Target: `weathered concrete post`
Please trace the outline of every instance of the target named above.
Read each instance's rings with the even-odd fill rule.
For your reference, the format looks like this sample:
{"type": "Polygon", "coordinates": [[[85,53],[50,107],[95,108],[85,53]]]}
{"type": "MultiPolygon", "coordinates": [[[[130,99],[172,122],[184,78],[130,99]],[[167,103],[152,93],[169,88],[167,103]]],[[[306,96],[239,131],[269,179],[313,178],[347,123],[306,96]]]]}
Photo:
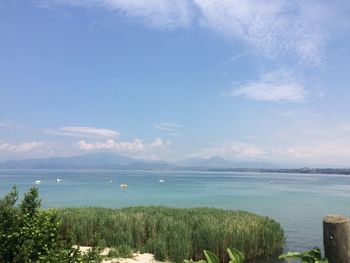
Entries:
{"type": "Polygon", "coordinates": [[[350,263],[350,235],[349,222],[347,218],[343,216],[339,215],[326,215],[323,221],[323,240],[324,244],[325,256],[328,259],[329,263],[350,263]]]}

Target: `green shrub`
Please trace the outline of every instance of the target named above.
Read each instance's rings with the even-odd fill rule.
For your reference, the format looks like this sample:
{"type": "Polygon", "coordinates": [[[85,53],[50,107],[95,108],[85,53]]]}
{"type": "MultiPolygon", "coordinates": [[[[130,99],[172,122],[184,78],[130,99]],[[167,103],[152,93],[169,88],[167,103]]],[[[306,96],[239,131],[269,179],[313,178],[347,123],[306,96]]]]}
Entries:
{"type": "Polygon", "coordinates": [[[49,262],[53,263],[94,262],[100,262],[101,260],[97,247],[85,255],[81,255],[78,249],[74,249],[69,241],[61,239],[59,235],[60,223],[58,220],[56,212],[52,210],[40,211],[40,201],[37,188],[31,188],[29,192],[25,194],[21,203],[17,205],[18,193],[14,186],[12,191],[0,199],[0,262],[12,263],[13,262],[49,262]]]}
{"type": "Polygon", "coordinates": [[[307,250],[303,252],[288,252],[279,256],[279,259],[283,259],[289,262],[289,263],[294,259],[300,260],[301,263],[328,263],[328,261],[326,258],[322,258],[320,249],[316,247],[310,250],[307,250]]]}
{"type": "MultiPolygon", "coordinates": [[[[203,252],[206,259],[207,260],[192,261],[194,260],[184,260],[184,263],[220,263],[220,261],[218,257],[212,252],[208,250],[204,250],[203,252]]],[[[244,257],[243,253],[236,249],[232,248],[228,248],[227,251],[227,252],[229,256],[229,263],[243,263],[244,261],[244,257]]]]}

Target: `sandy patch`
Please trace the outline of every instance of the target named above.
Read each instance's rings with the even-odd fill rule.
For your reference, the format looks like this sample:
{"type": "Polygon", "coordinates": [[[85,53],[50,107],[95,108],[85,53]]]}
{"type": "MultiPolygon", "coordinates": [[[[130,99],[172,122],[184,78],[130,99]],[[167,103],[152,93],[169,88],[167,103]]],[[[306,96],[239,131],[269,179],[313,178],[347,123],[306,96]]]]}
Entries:
{"type": "MultiPolygon", "coordinates": [[[[91,248],[90,246],[79,246],[79,247],[80,252],[84,254],[88,252],[91,248]]],[[[111,248],[106,247],[100,254],[103,256],[107,256],[109,253],[111,249],[111,248]]],[[[78,246],[75,245],[72,247],[77,248],[78,248],[78,246]]]]}
{"type": "MultiPolygon", "coordinates": [[[[154,259],[154,255],[149,253],[133,253],[133,257],[131,258],[113,258],[105,259],[101,262],[106,263],[165,263],[154,259]]],[[[79,248],[82,253],[84,253],[88,252],[91,248],[92,247],[86,246],[80,246],[79,248]]],[[[106,247],[101,253],[102,256],[108,256],[108,255],[111,250],[111,248],[106,247]]],[[[72,246],[76,248],[78,247],[76,246],[72,246]]]]}
{"type": "Polygon", "coordinates": [[[155,260],[153,254],[147,253],[139,254],[141,253],[134,253],[133,256],[133,258],[119,258],[107,259],[103,260],[103,263],[143,263],[160,263],[160,261],[155,260]]]}

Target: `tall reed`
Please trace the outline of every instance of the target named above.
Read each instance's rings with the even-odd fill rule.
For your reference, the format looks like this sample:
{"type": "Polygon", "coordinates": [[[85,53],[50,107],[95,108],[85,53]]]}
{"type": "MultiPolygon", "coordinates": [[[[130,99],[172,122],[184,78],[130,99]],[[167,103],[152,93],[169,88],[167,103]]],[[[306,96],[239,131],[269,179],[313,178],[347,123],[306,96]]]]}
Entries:
{"type": "Polygon", "coordinates": [[[71,238],[73,242],[82,245],[91,245],[98,235],[103,246],[111,247],[128,246],[139,251],[154,253],[157,259],[162,260],[166,259],[175,262],[181,262],[185,259],[192,259],[196,260],[204,258],[203,250],[210,250],[219,256],[220,260],[227,260],[227,248],[232,247],[236,248],[244,253],[246,259],[272,255],[277,250],[284,246],[284,235],[280,224],[269,218],[242,211],[234,211],[210,208],[192,208],[186,209],[152,206],[150,207],[134,207],[119,209],[95,208],[72,208],[58,209],[58,214],[62,221],[61,230],[61,238],[71,238]]]}

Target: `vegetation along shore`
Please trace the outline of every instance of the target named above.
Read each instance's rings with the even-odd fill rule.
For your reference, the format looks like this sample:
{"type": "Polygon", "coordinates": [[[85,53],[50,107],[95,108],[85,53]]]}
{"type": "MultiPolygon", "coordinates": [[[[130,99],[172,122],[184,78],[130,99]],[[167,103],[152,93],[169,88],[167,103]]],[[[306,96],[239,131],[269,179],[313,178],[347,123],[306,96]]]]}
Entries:
{"type": "Polygon", "coordinates": [[[62,236],[71,238],[76,244],[89,245],[98,234],[103,246],[115,247],[119,250],[136,250],[153,253],[158,260],[168,260],[179,262],[191,258],[195,260],[203,259],[203,249],[208,249],[216,253],[221,259],[227,261],[227,247],[235,247],[244,253],[247,259],[271,255],[278,249],[282,248],[284,244],[283,232],[279,224],[269,218],[242,211],[232,211],[210,208],[193,208],[185,209],[155,206],[151,207],[135,207],[119,209],[95,208],[69,208],[56,210],[62,222],[61,231],[62,236]]]}
{"type": "Polygon", "coordinates": [[[283,231],[279,223],[269,218],[242,211],[236,211],[208,208],[173,208],[157,206],[145,207],[134,207],[119,209],[112,209],[92,207],[88,208],[69,208],[41,210],[37,189],[33,188],[26,194],[21,202],[17,203],[18,195],[15,188],[0,200],[0,262],[99,262],[90,260],[96,257],[96,250],[87,255],[82,255],[76,250],[71,248],[73,244],[106,247],[111,247],[115,256],[129,256],[134,251],[153,253],[157,260],[167,260],[173,262],[182,262],[186,259],[204,259],[203,250],[208,249],[219,255],[220,260],[228,261],[227,248],[234,247],[243,252],[247,260],[259,257],[266,257],[283,248],[285,239],[283,231]],[[71,255],[75,256],[77,261],[68,261],[71,255]]]}

